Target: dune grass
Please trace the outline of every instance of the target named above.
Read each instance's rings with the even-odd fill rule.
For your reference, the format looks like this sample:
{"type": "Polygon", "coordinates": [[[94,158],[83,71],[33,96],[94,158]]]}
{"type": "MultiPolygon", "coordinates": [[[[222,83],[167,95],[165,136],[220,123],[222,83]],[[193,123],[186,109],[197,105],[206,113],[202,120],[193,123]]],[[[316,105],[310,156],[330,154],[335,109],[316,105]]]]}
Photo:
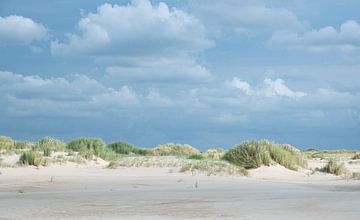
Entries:
{"type": "Polygon", "coordinates": [[[86,159],[93,159],[95,155],[96,156],[108,161],[113,160],[117,158],[117,156],[115,152],[109,148],[107,148],[105,142],[104,143],[101,139],[91,138],[80,138],[72,141],[67,144],[66,148],[74,151],[79,152],[80,155],[86,159]]]}
{"type": "Polygon", "coordinates": [[[351,176],[352,179],[356,180],[360,180],[360,172],[353,172],[351,176]]]}
{"type": "Polygon", "coordinates": [[[204,158],[205,157],[201,154],[192,154],[194,155],[190,155],[188,158],[188,159],[195,160],[203,160],[204,158]]]}
{"type": "Polygon", "coordinates": [[[126,156],[120,158],[116,161],[110,162],[108,168],[129,167],[141,167],[170,168],[177,169],[181,172],[202,173],[209,175],[247,175],[248,173],[245,169],[238,166],[233,165],[226,161],[222,161],[202,159],[202,160],[187,159],[183,157],[171,156],[126,156]]]}
{"type": "Polygon", "coordinates": [[[40,166],[42,164],[43,160],[43,159],[40,153],[36,151],[30,150],[32,151],[24,151],[21,155],[19,161],[21,165],[29,165],[40,166]]]}
{"type": "Polygon", "coordinates": [[[337,163],[334,159],[330,159],[326,165],[322,168],[321,167],[320,171],[327,173],[333,174],[339,176],[337,175],[342,175],[346,173],[347,171],[344,165],[344,163],[337,163]]]}
{"type": "Polygon", "coordinates": [[[210,159],[212,159],[219,160],[223,158],[226,152],[224,149],[210,149],[200,154],[205,158],[210,159]]]}
{"type": "Polygon", "coordinates": [[[352,158],[353,160],[357,160],[360,159],[360,153],[356,153],[352,158]]]}
{"type": "Polygon", "coordinates": [[[33,147],[33,150],[43,151],[45,157],[46,156],[50,156],[51,154],[51,152],[61,152],[65,151],[66,147],[66,144],[63,142],[55,138],[51,137],[45,137],[38,141],[37,141],[33,147]]]}
{"type": "Polygon", "coordinates": [[[240,144],[231,149],[224,154],[224,159],[234,164],[247,169],[257,168],[263,165],[268,166],[272,164],[277,163],[287,168],[292,170],[296,170],[301,167],[307,167],[307,162],[299,150],[289,145],[283,145],[274,143],[267,140],[261,140],[259,141],[247,141],[240,144]]]}
{"type": "Polygon", "coordinates": [[[126,142],[120,141],[112,143],[106,146],[118,154],[122,154],[126,155],[131,154],[145,155],[149,154],[149,150],[147,149],[138,148],[126,142]]]}
{"type": "Polygon", "coordinates": [[[200,154],[200,151],[190,145],[186,144],[180,144],[169,143],[165,144],[159,145],[150,151],[150,154],[156,156],[179,156],[188,157],[192,155],[200,154]]]}

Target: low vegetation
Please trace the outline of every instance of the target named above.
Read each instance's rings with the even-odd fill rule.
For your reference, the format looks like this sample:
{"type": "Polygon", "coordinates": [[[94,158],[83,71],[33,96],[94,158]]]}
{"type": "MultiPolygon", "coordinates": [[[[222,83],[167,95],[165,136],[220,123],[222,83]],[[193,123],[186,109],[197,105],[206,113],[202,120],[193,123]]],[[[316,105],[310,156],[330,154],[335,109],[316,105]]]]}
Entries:
{"type": "Polygon", "coordinates": [[[192,155],[195,155],[200,154],[200,151],[190,145],[186,144],[177,144],[169,143],[167,144],[159,145],[150,151],[150,155],[151,154],[155,156],[179,156],[188,157],[192,155]]]}
{"type": "Polygon", "coordinates": [[[91,138],[79,138],[81,139],[76,139],[68,143],[66,147],[68,149],[77,152],[86,159],[92,159],[95,157],[93,156],[99,157],[105,160],[113,160],[117,157],[115,152],[109,148],[107,148],[105,142],[104,143],[101,139],[91,138]]]}
{"type": "Polygon", "coordinates": [[[360,153],[356,153],[352,158],[353,160],[357,160],[360,159],[360,153]]]}
{"type": "Polygon", "coordinates": [[[131,154],[145,155],[149,154],[149,150],[147,149],[138,148],[126,142],[120,141],[107,145],[107,147],[112,150],[118,154],[122,154],[126,155],[131,154]]]}
{"type": "Polygon", "coordinates": [[[260,141],[247,141],[240,144],[231,149],[224,154],[224,159],[234,164],[247,169],[257,168],[263,165],[268,166],[277,163],[289,169],[296,170],[301,167],[307,167],[307,162],[300,151],[293,147],[289,145],[283,145],[274,143],[267,140],[262,140],[260,141]]]}
{"type": "Polygon", "coordinates": [[[221,160],[224,156],[226,152],[224,149],[210,149],[206,151],[201,154],[204,158],[217,160],[221,160]]]}
{"type": "Polygon", "coordinates": [[[126,156],[128,157],[123,157],[115,161],[110,162],[108,168],[129,167],[146,167],[169,168],[178,169],[182,172],[201,173],[208,175],[246,175],[248,174],[247,170],[238,166],[233,165],[226,161],[207,160],[205,159],[199,160],[195,159],[187,159],[182,157],[172,156],[126,156]]]}
{"type": "Polygon", "coordinates": [[[42,164],[43,160],[42,156],[38,153],[40,152],[32,151],[32,150],[30,151],[24,151],[21,155],[19,161],[21,165],[27,165],[40,166],[42,164]]]}
{"type": "Polygon", "coordinates": [[[320,171],[336,175],[342,175],[346,173],[346,169],[344,165],[344,163],[337,163],[334,159],[330,159],[326,165],[321,169],[320,170],[320,171]]]}

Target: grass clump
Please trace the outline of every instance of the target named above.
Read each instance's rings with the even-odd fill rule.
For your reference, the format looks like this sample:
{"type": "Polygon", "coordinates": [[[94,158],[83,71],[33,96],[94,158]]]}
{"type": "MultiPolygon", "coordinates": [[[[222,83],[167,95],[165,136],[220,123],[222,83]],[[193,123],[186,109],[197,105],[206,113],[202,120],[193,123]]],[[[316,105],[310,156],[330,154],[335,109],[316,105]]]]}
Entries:
{"type": "Polygon", "coordinates": [[[15,149],[15,141],[8,137],[4,136],[0,136],[0,150],[4,150],[15,149]]]}
{"type": "Polygon", "coordinates": [[[116,153],[112,150],[108,148],[106,148],[106,144],[100,139],[92,138],[82,138],[71,141],[67,144],[66,148],[73,151],[79,152],[80,155],[86,159],[91,159],[95,156],[99,157],[105,160],[112,160],[116,158],[116,153]]]}
{"type": "Polygon", "coordinates": [[[202,153],[202,156],[205,158],[210,159],[219,160],[223,158],[226,152],[224,149],[210,149],[202,153]]]}
{"type": "Polygon", "coordinates": [[[293,147],[289,145],[283,145],[274,143],[267,140],[262,140],[260,141],[247,141],[240,144],[231,149],[224,155],[224,159],[236,165],[246,168],[246,169],[257,168],[263,165],[269,166],[274,163],[277,163],[289,169],[296,170],[300,167],[306,167],[307,165],[306,159],[303,156],[300,151],[293,147]]]}
{"type": "Polygon", "coordinates": [[[46,137],[36,142],[33,148],[35,150],[43,151],[45,157],[46,156],[50,156],[51,154],[51,152],[55,151],[56,152],[65,151],[66,145],[65,143],[55,138],[50,137],[46,137]]]}
{"type": "Polygon", "coordinates": [[[19,162],[22,165],[29,165],[40,166],[42,162],[42,157],[40,153],[35,151],[26,151],[22,153],[20,157],[19,162]]]}
{"type": "Polygon", "coordinates": [[[143,149],[135,147],[135,146],[130,144],[126,142],[120,141],[107,145],[107,147],[112,150],[118,154],[125,154],[125,155],[129,154],[133,154],[144,155],[148,154],[148,150],[147,149],[143,149]]]}
{"type": "Polygon", "coordinates": [[[200,151],[190,145],[186,144],[177,144],[169,143],[167,144],[163,144],[158,146],[151,150],[151,154],[155,156],[179,156],[188,157],[192,155],[199,154],[200,154],[200,151]]]}
{"type": "Polygon", "coordinates": [[[339,176],[337,175],[342,175],[346,173],[346,169],[344,165],[344,163],[338,164],[334,159],[330,159],[326,165],[321,169],[320,170],[320,171],[333,174],[339,176]]]}
{"type": "Polygon", "coordinates": [[[360,153],[358,153],[356,154],[351,158],[354,160],[360,159],[360,153]]]}
{"type": "Polygon", "coordinates": [[[192,154],[194,155],[190,155],[188,158],[188,159],[195,160],[202,160],[205,158],[200,154],[192,154]]]}
{"type": "Polygon", "coordinates": [[[206,160],[194,160],[196,161],[191,161],[186,163],[180,168],[180,172],[202,173],[204,173],[209,176],[212,175],[238,175],[247,176],[248,172],[245,168],[233,165],[226,161],[206,160]]]}
{"type": "Polygon", "coordinates": [[[356,180],[360,180],[360,172],[353,172],[351,178],[356,180]]]}

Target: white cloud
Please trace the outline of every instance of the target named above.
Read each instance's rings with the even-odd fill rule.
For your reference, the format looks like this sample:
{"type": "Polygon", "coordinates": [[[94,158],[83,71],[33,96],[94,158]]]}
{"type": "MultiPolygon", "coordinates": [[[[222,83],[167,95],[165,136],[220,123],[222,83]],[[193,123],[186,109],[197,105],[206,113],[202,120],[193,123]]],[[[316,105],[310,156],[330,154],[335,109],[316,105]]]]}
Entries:
{"type": "Polygon", "coordinates": [[[56,55],[67,54],[92,54],[100,56],[112,55],[131,56],[138,54],[142,55],[146,54],[151,55],[156,54],[160,54],[195,53],[212,46],[213,42],[207,39],[204,32],[204,28],[199,20],[187,13],[175,8],[171,9],[164,3],[160,3],[155,7],[147,0],[137,0],[123,6],[106,4],[102,5],[98,8],[96,13],[90,13],[79,21],[78,26],[79,34],[68,34],[68,43],[60,43],[56,41],[51,43],[51,47],[52,53],[56,55]]]}
{"type": "Polygon", "coordinates": [[[38,41],[46,38],[47,34],[47,30],[42,24],[34,22],[32,19],[20,16],[14,15],[4,17],[0,17],[0,46],[15,45],[26,45],[31,43],[34,41],[38,41]]]}
{"type": "Polygon", "coordinates": [[[277,47],[284,47],[291,50],[300,50],[312,52],[341,52],[348,53],[360,50],[360,25],[356,21],[350,20],[343,23],[338,30],[331,26],[316,29],[300,34],[293,32],[285,31],[287,32],[277,32],[273,34],[272,38],[268,42],[270,46],[277,47]]]}
{"type": "Polygon", "coordinates": [[[51,41],[51,51],[53,55],[81,55],[94,57],[95,62],[107,66],[107,71],[108,75],[120,79],[124,77],[128,79],[141,80],[150,80],[166,78],[203,80],[212,77],[208,70],[197,62],[196,59],[199,53],[208,48],[213,46],[214,42],[210,40],[206,37],[205,29],[201,22],[193,16],[181,10],[174,8],[169,9],[167,5],[161,2],[157,5],[152,5],[149,0],[134,0],[126,5],[116,5],[104,4],[98,7],[96,13],[89,13],[78,22],[78,33],[68,34],[68,42],[51,41]]]}
{"type": "Polygon", "coordinates": [[[236,77],[235,77],[230,81],[226,81],[226,84],[231,87],[235,88],[250,96],[261,96],[270,98],[273,97],[299,98],[307,95],[306,93],[298,91],[294,91],[287,87],[284,81],[285,80],[279,79],[273,80],[269,78],[264,79],[263,83],[260,87],[254,88],[246,81],[244,81],[236,77]]]}
{"type": "Polygon", "coordinates": [[[253,91],[249,83],[240,79],[236,77],[234,77],[231,81],[227,81],[227,85],[228,83],[229,85],[242,91],[246,94],[249,95],[253,94],[253,91]]]}
{"type": "Polygon", "coordinates": [[[98,81],[90,78],[84,75],[75,75],[69,79],[59,77],[49,78],[45,78],[35,75],[26,76],[19,74],[8,72],[0,71],[0,102],[7,110],[9,114],[21,114],[30,115],[34,114],[47,115],[75,115],[82,116],[82,111],[85,115],[97,115],[102,114],[108,111],[118,110],[138,106],[140,103],[140,96],[135,93],[132,89],[125,85],[117,89],[107,87],[98,81]]]}
{"type": "Polygon", "coordinates": [[[271,80],[270,78],[266,78],[264,81],[264,90],[263,92],[265,96],[270,97],[282,96],[290,98],[296,98],[306,96],[307,94],[303,92],[295,91],[292,90],[287,87],[282,79],[271,80]]]}
{"type": "Polygon", "coordinates": [[[153,90],[150,90],[147,96],[148,102],[149,100],[150,105],[157,106],[165,107],[168,106],[172,106],[176,103],[167,97],[163,96],[157,91],[152,89],[153,90]]]}
{"type": "Polygon", "coordinates": [[[191,7],[195,14],[202,18],[208,25],[210,29],[214,25],[221,29],[227,26],[237,32],[247,34],[258,31],[289,30],[302,30],[305,25],[299,21],[296,15],[288,9],[269,5],[269,2],[259,1],[261,0],[253,1],[247,0],[243,1],[233,0],[227,0],[221,1],[214,0],[210,1],[207,1],[205,5],[202,1],[190,1],[191,7]]]}

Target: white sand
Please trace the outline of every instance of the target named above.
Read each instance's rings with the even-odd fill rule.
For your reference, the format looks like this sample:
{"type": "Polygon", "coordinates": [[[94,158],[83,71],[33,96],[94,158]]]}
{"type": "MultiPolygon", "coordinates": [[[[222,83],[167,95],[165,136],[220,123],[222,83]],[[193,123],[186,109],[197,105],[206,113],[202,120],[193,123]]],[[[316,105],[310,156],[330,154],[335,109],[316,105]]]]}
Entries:
{"type": "Polygon", "coordinates": [[[309,175],[307,170],[297,172],[288,170],[280,166],[263,167],[250,171],[252,177],[221,177],[200,175],[194,176],[181,173],[170,173],[169,169],[151,168],[131,168],[105,169],[103,163],[88,165],[78,165],[70,163],[60,166],[56,165],[38,169],[31,167],[9,168],[0,168],[0,220],[19,219],[144,219],[294,219],[359,219],[360,213],[360,181],[350,181],[331,175],[321,174],[309,175]]]}

